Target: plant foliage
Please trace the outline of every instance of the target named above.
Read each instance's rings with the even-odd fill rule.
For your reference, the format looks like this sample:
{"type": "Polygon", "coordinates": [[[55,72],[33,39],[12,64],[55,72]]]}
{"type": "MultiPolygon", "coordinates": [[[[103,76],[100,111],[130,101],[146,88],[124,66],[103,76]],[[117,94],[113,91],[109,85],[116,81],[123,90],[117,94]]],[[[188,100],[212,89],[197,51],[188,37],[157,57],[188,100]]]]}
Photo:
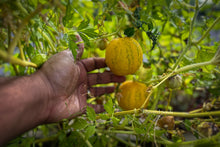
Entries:
{"type": "MultiPolygon", "coordinates": [[[[77,45],[74,41],[76,33],[80,35],[85,45],[85,50],[82,58],[97,57],[104,57],[106,51],[98,49],[96,42],[102,38],[109,40],[119,37],[134,37],[141,45],[144,53],[143,60],[143,66],[134,74],[126,77],[130,80],[134,79],[149,85],[148,109],[137,109],[129,111],[123,111],[118,105],[114,93],[95,98],[104,100],[105,113],[97,114],[91,107],[87,107],[87,113],[72,120],[64,120],[59,123],[39,126],[8,143],[8,146],[47,146],[127,146],[143,146],[152,145],[185,146],[216,145],[220,144],[219,128],[220,104],[220,71],[219,67],[220,41],[220,2],[216,0],[131,0],[42,0],[0,0],[0,72],[1,76],[28,75],[33,73],[51,56],[61,51],[69,48],[76,58],[77,45]],[[161,128],[157,123],[163,115],[174,117],[175,128],[171,130],[166,129],[166,121],[161,128]],[[180,87],[175,89],[169,89],[165,83],[177,73],[181,78],[182,82],[180,87]]],[[[93,99],[87,101],[93,104],[97,102],[93,99]]]]}

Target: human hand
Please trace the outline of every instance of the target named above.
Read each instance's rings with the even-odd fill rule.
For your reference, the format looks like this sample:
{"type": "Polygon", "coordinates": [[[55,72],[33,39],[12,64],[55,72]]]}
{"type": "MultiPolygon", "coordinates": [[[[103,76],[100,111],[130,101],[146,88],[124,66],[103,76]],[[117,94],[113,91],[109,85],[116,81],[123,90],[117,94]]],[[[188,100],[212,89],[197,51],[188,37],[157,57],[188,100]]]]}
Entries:
{"type": "Polygon", "coordinates": [[[54,55],[48,60],[42,67],[39,71],[39,74],[44,80],[47,85],[49,91],[47,101],[47,106],[43,113],[47,115],[47,117],[45,121],[46,123],[59,121],[65,118],[72,118],[85,112],[87,105],[91,106],[97,113],[104,111],[103,106],[101,105],[95,105],[87,104],[86,100],[88,96],[88,90],[90,91],[91,95],[96,96],[100,96],[106,93],[111,93],[114,91],[114,87],[93,87],[93,85],[100,84],[115,82],[123,82],[125,79],[125,77],[115,75],[110,72],[96,73],[87,73],[89,72],[98,69],[106,67],[105,60],[104,58],[90,58],[78,61],[74,61],[71,51],[66,50],[54,55]]]}

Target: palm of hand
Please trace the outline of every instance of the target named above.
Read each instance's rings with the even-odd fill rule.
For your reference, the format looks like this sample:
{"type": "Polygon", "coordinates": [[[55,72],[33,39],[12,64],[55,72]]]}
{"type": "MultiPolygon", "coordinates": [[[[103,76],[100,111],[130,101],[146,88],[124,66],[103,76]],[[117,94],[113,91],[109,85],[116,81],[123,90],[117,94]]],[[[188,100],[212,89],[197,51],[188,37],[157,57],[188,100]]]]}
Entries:
{"type": "Polygon", "coordinates": [[[72,118],[76,116],[85,112],[87,104],[88,105],[94,108],[96,112],[101,112],[104,110],[102,105],[92,105],[86,103],[88,90],[90,91],[91,95],[95,96],[99,96],[105,93],[110,93],[114,91],[114,87],[91,87],[96,84],[101,84],[113,82],[121,82],[126,79],[123,77],[116,76],[109,72],[99,73],[94,73],[86,74],[95,69],[102,68],[106,66],[103,58],[91,58],[79,61],[76,64],[70,51],[66,50],[55,55],[50,59],[46,62],[40,70],[41,70],[48,80],[49,86],[51,90],[48,97],[48,117],[47,122],[55,122],[60,120],[64,118],[72,118]]]}

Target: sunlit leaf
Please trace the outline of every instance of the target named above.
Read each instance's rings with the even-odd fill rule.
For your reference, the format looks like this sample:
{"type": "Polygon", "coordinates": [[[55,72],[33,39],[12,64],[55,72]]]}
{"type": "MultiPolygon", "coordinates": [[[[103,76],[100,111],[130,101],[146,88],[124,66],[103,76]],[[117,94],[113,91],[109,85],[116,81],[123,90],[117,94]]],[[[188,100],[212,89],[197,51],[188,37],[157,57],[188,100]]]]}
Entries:
{"type": "Polygon", "coordinates": [[[88,29],[82,30],[81,32],[85,34],[89,37],[94,38],[98,36],[98,35],[95,31],[95,29],[90,28],[88,29]]]}
{"type": "Polygon", "coordinates": [[[74,124],[73,122],[72,127],[75,129],[79,129],[79,130],[83,129],[88,126],[88,125],[87,121],[81,118],[77,118],[74,120],[74,124]]]}
{"type": "Polygon", "coordinates": [[[95,132],[95,126],[89,126],[84,130],[86,131],[85,134],[85,138],[86,140],[90,138],[95,132]]]}
{"type": "Polygon", "coordinates": [[[94,109],[88,106],[87,107],[87,111],[86,112],[89,120],[94,121],[96,120],[96,114],[94,109]]]}
{"type": "Polygon", "coordinates": [[[105,105],[104,103],[104,109],[105,109],[107,113],[112,114],[114,113],[114,109],[112,99],[109,99],[105,105]]]}
{"type": "Polygon", "coordinates": [[[84,29],[88,27],[90,22],[89,19],[87,20],[83,20],[80,24],[77,29],[80,30],[84,29]]]}
{"type": "Polygon", "coordinates": [[[88,38],[84,33],[80,32],[78,32],[81,37],[85,43],[86,45],[90,46],[90,42],[88,38]]]}
{"type": "Polygon", "coordinates": [[[68,38],[68,46],[71,51],[74,58],[75,59],[76,59],[77,53],[77,47],[78,49],[77,45],[74,41],[75,39],[76,41],[76,39],[75,35],[69,35],[68,38]]]}

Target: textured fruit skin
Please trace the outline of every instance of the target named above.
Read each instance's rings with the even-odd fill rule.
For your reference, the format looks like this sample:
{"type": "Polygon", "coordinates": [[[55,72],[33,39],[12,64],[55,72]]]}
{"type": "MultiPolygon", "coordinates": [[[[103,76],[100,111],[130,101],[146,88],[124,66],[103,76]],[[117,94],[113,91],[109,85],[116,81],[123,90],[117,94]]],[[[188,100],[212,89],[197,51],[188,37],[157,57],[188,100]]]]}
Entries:
{"type": "Polygon", "coordinates": [[[129,37],[125,37],[123,38],[118,38],[111,41],[108,45],[106,49],[105,60],[106,58],[106,63],[107,65],[114,74],[122,76],[132,74],[136,72],[142,63],[143,55],[142,49],[140,45],[135,39],[129,37]]]}
{"type": "Polygon", "coordinates": [[[106,38],[101,38],[103,39],[98,40],[97,45],[97,47],[101,50],[105,50],[108,44],[108,42],[106,38]]]}
{"type": "Polygon", "coordinates": [[[173,130],[175,127],[175,121],[173,116],[163,116],[160,120],[159,119],[157,123],[160,128],[168,129],[169,130],[173,130]]]}
{"type": "Polygon", "coordinates": [[[180,87],[181,87],[182,83],[182,77],[180,75],[176,75],[171,77],[167,80],[167,86],[172,89],[176,89],[180,87]]]}
{"type": "Polygon", "coordinates": [[[131,81],[126,81],[122,83],[119,88],[119,92],[117,94],[117,98],[119,106],[124,110],[131,110],[136,108],[137,109],[141,107],[145,100],[148,94],[147,91],[147,86],[144,84],[139,82],[131,81]]]}

